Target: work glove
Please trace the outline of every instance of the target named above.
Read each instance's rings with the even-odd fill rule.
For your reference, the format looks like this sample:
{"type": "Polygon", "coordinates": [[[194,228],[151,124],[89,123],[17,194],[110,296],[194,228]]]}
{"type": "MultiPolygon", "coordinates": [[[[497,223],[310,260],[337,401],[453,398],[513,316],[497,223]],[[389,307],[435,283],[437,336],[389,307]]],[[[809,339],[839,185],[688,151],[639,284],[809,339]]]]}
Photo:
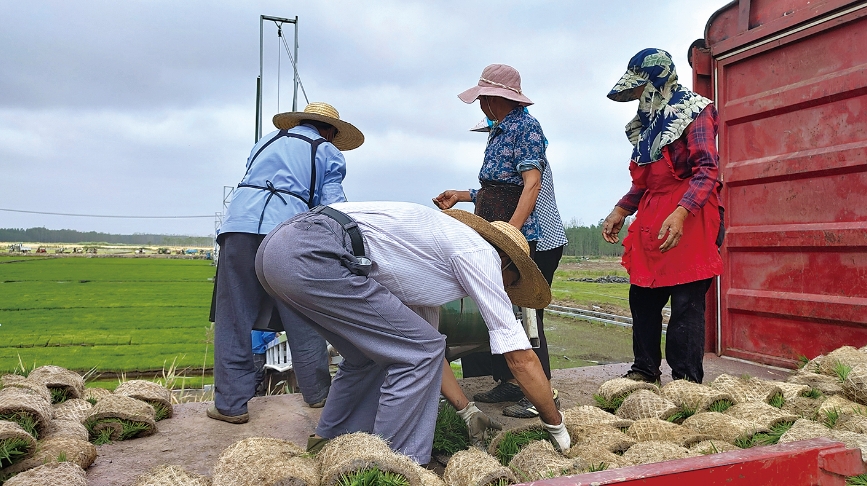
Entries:
{"type": "Polygon", "coordinates": [[[571,446],[571,439],[565,425],[562,412],[560,412],[561,418],[561,423],[557,425],[551,425],[541,421],[544,427],[555,441],[559,447],[560,452],[566,451],[571,446]]]}
{"type": "Polygon", "coordinates": [[[504,427],[500,423],[493,419],[477,408],[472,401],[463,409],[456,412],[464,421],[467,425],[470,439],[473,446],[485,449],[491,430],[500,430],[504,427]]]}

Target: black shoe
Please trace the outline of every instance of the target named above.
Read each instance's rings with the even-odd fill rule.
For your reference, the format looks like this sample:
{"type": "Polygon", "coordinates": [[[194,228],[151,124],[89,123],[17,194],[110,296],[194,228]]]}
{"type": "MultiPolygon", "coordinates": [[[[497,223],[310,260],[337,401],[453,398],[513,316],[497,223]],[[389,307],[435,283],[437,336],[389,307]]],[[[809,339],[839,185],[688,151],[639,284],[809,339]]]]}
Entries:
{"type": "Polygon", "coordinates": [[[486,403],[513,402],[520,400],[524,397],[524,395],[521,389],[517,384],[511,383],[506,381],[499,384],[492,389],[486,392],[476,394],[472,397],[474,401],[486,403]]]}
{"type": "MultiPolygon", "coordinates": [[[[531,418],[538,417],[539,414],[535,406],[525,397],[524,397],[515,404],[505,408],[502,413],[506,416],[520,418],[531,418]]],[[[553,392],[554,403],[558,410],[560,409],[559,391],[555,389],[553,392]]]]}
{"type": "Polygon", "coordinates": [[[659,380],[649,377],[638,371],[631,370],[622,377],[636,381],[645,382],[659,385],[659,380]]]}

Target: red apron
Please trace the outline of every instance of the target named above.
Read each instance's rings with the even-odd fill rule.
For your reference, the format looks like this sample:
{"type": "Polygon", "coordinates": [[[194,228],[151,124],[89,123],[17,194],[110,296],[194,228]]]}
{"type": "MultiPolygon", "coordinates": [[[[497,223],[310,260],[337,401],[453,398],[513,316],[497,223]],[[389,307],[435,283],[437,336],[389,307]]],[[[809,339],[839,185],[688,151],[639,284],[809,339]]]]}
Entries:
{"type": "Polygon", "coordinates": [[[652,288],[672,286],[710,278],[721,273],[722,263],[716,243],[720,225],[718,192],[714,190],[706,203],[696,215],[689,214],[684,220],[682,236],[677,246],[662,254],[659,250],[667,235],[658,240],[658,235],[664,221],[677,207],[681,199],[688,189],[690,178],[682,179],[676,175],[667,147],[663,149],[663,160],[640,166],[634,162],[630,162],[630,171],[634,185],[646,189],[640,201],[635,219],[628,229],[628,233],[623,242],[624,248],[622,264],[629,273],[631,284],[652,288]]]}

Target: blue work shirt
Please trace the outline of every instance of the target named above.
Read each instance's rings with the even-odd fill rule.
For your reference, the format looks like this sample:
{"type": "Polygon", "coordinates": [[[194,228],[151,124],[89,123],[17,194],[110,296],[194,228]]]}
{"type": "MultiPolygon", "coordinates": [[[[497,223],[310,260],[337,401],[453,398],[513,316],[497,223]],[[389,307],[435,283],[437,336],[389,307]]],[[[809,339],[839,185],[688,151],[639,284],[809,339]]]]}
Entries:
{"type": "Polygon", "coordinates": [[[253,354],[264,354],[267,348],[267,344],[271,341],[276,337],[277,333],[273,332],[257,331],[251,331],[252,344],[252,348],[253,354]]]}
{"type": "MultiPolygon", "coordinates": [[[[301,212],[307,211],[311,180],[311,144],[304,140],[280,135],[286,132],[303,136],[313,141],[322,139],[318,131],[310,125],[301,125],[286,131],[275,131],[263,137],[252,149],[246,165],[247,170],[239,185],[234,191],[219,233],[237,232],[255,234],[266,234],[279,224],[301,212]],[[296,197],[285,192],[291,192],[301,197],[296,197]],[[241,187],[245,185],[251,185],[260,187],[241,187]]],[[[341,181],[345,178],[345,161],[341,152],[330,142],[322,142],[317,149],[315,159],[316,174],[314,195],[311,207],[346,201],[341,181]]]]}

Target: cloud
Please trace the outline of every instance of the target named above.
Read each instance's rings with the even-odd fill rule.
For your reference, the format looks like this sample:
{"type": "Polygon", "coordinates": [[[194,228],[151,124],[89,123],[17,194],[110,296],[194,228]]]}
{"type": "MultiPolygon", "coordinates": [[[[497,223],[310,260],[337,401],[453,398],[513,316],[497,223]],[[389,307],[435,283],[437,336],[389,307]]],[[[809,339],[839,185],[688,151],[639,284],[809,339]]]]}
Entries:
{"type": "MultiPolygon", "coordinates": [[[[383,1],[278,2],[186,1],[46,1],[0,3],[3,22],[0,81],[0,165],[6,185],[0,196],[0,207],[70,213],[132,215],[206,215],[222,211],[223,187],[237,184],[254,141],[256,77],[259,73],[259,15],[299,18],[299,73],[309,100],[332,102],[344,118],[366,133],[365,145],[347,154],[346,193],[351,200],[407,200],[424,204],[444,189],[476,187],[485,136],[467,130],[483,117],[477,104],[465,105],[455,95],[476,83],[483,66],[497,62],[512,64],[522,73],[524,91],[536,104],[529,109],[539,119],[548,139],[559,207],[565,221],[592,223],[603,217],[629,186],[627,163],[630,150],[622,128],[634,114],[634,105],[610,102],[605,96],[635,52],[652,45],[672,52],[684,84],[691,85],[685,49],[702,34],[706,20],[724,1],[668,0],[652,5],[635,0],[621,2],[616,9],[599,2],[553,1],[549,2],[383,1]]],[[[213,233],[214,222],[207,218],[184,221],[45,217],[0,212],[0,226],[66,228],[118,232],[213,233]]],[[[272,22],[264,22],[263,133],[272,130],[271,115],[292,109],[292,70],[272,22]],[[277,104],[277,57],[280,61],[280,100],[277,104]]],[[[282,28],[290,47],[295,35],[289,23],[282,28]]],[[[299,110],[307,103],[299,90],[299,110]]]]}

